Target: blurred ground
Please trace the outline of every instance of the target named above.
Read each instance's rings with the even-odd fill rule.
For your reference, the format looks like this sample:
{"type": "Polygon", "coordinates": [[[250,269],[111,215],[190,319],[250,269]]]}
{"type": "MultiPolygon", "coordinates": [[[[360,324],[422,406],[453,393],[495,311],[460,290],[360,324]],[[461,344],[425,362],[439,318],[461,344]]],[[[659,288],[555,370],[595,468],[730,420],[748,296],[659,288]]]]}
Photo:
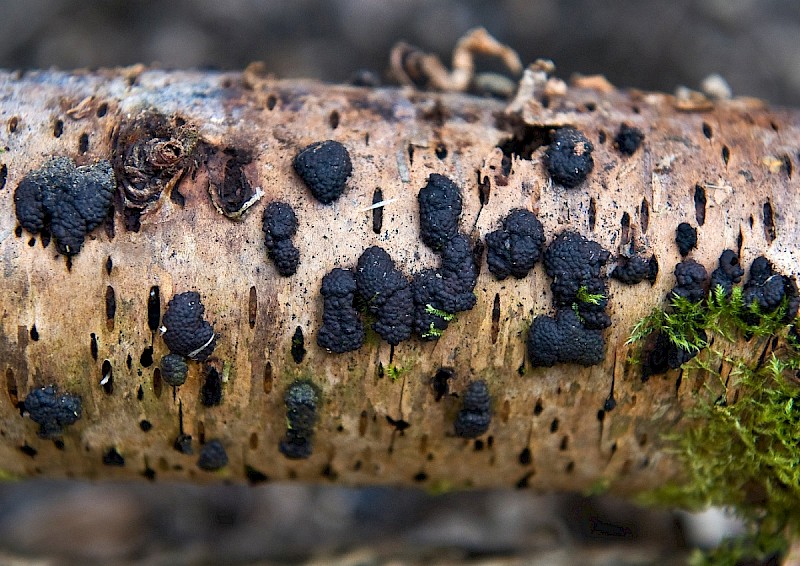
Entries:
{"type": "Polygon", "coordinates": [[[242,68],[253,60],[264,60],[269,70],[283,77],[307,76],[342,82],[356,69],[384,70],[390,46],[402,39],[448,56],[456,40],[470,27],[481,25],[517,50],[525,63],[543,57],[555,60],[562,78],[574,72],[606,74],[616,85],[672,91],[678,83],[695,88],[707,74],[721,73],[737,93],[758,96],[779,104],[800,106],[800,3],[792,0],[623,0],[601,4],[591,0],[436,0],[303,0],[281,1],[247,0],[158,0],[83,2],[76,0],[3,0],[0,22],[0,66],[14,68],[49,67],[76,68],[159,62],[164,67],[199,67],[242,68]]]}
{"type": "MultiPolygon", "coordinates": [[[[269,71],[283,77],[317,77],[331,81],[346,81],[356,69],[385,70],[391,45],[402,39],[440,54],[447,62],[454,43],[469,28],[480,25],[517,50],[525,63],[541,57],[554,59],[562,78],[574,73],[604,73],[615,85],[672,91],[679,83],[695,88],[709,73],[723,74],[736,94],[762,97],[776,104],[800,105],[800,3],[789,0],[624,0],[612,3],[572,0],[423,1],[419,0],[296,0],[283,2],[252,0],[190,0],[156,1],[0,0],[0,66],[8,68],[71,68],[156,63],[164,67],[242,68],[253,60],[264,60],[269,71]]],[[[564,564],[683,564],[689,541],[714,541],[721,528],[701,539],[695,522],[684,530],[678,516],[665,511],[646,511],[618,501],[574,496],[535,496],[517,491],[477,492],[432,496],[414,489],[263,486],[124,485],[34,481],[0,485],[0,565],[123,564],[127,565],[250,564],[311,562],[356,565],[399,563],[564,564]]],[[[719,517],[702,524],[714,531],[719,517]]]]}

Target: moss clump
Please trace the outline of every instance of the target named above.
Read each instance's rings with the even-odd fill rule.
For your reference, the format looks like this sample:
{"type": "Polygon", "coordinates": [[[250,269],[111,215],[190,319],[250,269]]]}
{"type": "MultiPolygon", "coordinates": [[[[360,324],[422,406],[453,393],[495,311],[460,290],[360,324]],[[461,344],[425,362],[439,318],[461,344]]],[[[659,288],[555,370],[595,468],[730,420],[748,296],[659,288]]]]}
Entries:
{"type": "Polygon", "coordinates": [[[642,498],[645,502],[699,509],[710,505],[729,506],[751,526],[749,537],[728,543],[706,554],[694,556],[692,564],[735,564],[744,557],[770,556],[785,551],[785,536],[800,535],[800,363],[797,329],[800,319],[786,320],[788,307],[786,298],[772,313],[760,312],[756,301],[746,306],[741,288],[735,287],[729,294],[718,285],[703,302],[692,303],[673,294],[669,309],[656,309],[634,327],[629,343],[643,343],[651,333],[660,333],[681,349],[697,354],[681,366],[685,379],[694,377],[705,380],[680,430],[665,435],[684,463],[685,477],[683,483],[667,485],[647,494],[642,498]]]}

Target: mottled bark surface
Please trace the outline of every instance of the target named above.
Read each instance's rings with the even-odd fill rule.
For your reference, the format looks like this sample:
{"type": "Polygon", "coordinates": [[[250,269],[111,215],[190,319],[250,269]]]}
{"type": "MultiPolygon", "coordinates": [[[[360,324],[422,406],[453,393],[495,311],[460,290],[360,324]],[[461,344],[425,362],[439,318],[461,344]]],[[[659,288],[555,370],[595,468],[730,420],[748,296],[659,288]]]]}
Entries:
{"type": "Polygon", "coordinates": [[[680,258],[673,236],[680,221],[699,226],[699,244],[691,256],[711,270],[724,248],[740,249],[744,266],[762,252],[785,274],[796,275],[797,181],[791,174],[796,163],[799,115],[745,99],[687,104],[662,94],[620,93],[593,81],[542,98],[521,98],[513,116],[502,102],[465,96],[281,81],[255,75],[151,72],[133,69],[92,74],[1,74],[5,185],[0,192],[0,252],[5,277],[0,296],[0,361],[6,382],[1,402],[0,459],[5,474],[117,478],[144,475],[158,479],[243,480],[256,471],[273,479],[332,479],[347,484],[418,482],[433,489],[524,485],[543,490],[584,490],[601,485],[618,494],[634,494],[680,476],[680,461],[662,448],[661,433],[676,429],[701,382],[680,382],[676,371],[643,384],[625,343],[634,322],[660,303],[674,283],[673,267],[680,258]],[[482,257],[475,309],[461,314],[437,342],[412,339],[393,349],[373,335],[359,351],[335,356],[315,345],[322,314],[320,279],[334,267],[352,267],[369,244],[384,246],[406,275],[437,264],[438,258],[419,241],[416,196],[431,172],[447,175],[461,187],[465,205],[459,228],[476,241],[497,227],[510,208],[523,207],[538,213],[548,241],[568,227],[603,245],[615,257],[635,245],[659,260],[657,282],[628,287],[609,280],[611,328],[605,331],[606,356],[599,366],[558,365],[548,369],[525,366],[525,335],[533,315],[553,313],[549,280],[540,263],[525,279],[496,282],[482,257]],[[40,238],[18,229],[12,196],[22,178],[54,156],[68,156],[81,165],[115,157],[116,129],[146,109],[179,117],[195,130],[207,159],[167,180],[159,197],[148,201],[135,232],[119,198],[112,223],[93,232],[70,265],[40,238]],[[223,377],[222,404],[206,408],[200,400],[207,367],[192,361],[186,383],[174,392],[153,375],[167,347],[148,324],[148,297],[157,286],[161,314],[173,294],[197,290],[219,338],[209,364],[223,377]],[[341,199],[329,207],[315,202],[292,169],[291,160],[302,147],[325,138],[343,142],[353,161],[353,174],[341,199]],[[536,139],[562,124],[579,128],[594,145],[594,170],[578,188],[569,191],[550,183],[536,139]],[[311,458],[290,462],[277,449],[287,429],[283,393],[294,379],[310,379],[322,392],[311,458]],[[37,426],[16,407],[32,389],[52,384],[83,399],[83,418],[65,430],[62,447],[37,437],[37,426]],[[443,367],[454,369],[449,392],[462,393],[469,381],[485,378],[494,401],[490,431],[474,442],[454,437],[452,424],[461,402],[451,394],[437,401],[430,380],[443,367]],[[266,255],[260,217],[266,203],[278,199],[291,203],[298,215],[299,270],[290,278],[280,277],[266,255]],[[240,166],[253,189],[265,194],[239,221],[224,217],[208,196],[220,182],[223,150],[247,157],[240,166]],[[208,473],[196,467],[201,442],[216,439],[225,446],[230,463],[220,472],[208,473]],[[631,156],[621,155],[612,142],[622,122],[644,131],[644,144],[631,156]],[[378,187],[387,202],[377,234],[369,208],[378,187]],[[503,164],[502,145],[532,148],[531,156],[503,164]],[[181,454],[172,447],[181,430],[194,438],[194,455],[181,454]],[[290,352],[299,326],[306,354],[298,364],[290,352]],[[124,459],[124,467],[105,466],[102,458],[113,447],[124,459]],[[113,392],[99,383],[112,370],[113,392]],[[604,411],[613,386],[616,408],[604,411]],[[112,292],[116,307],[111,318],[107,299],[112,292]]]}

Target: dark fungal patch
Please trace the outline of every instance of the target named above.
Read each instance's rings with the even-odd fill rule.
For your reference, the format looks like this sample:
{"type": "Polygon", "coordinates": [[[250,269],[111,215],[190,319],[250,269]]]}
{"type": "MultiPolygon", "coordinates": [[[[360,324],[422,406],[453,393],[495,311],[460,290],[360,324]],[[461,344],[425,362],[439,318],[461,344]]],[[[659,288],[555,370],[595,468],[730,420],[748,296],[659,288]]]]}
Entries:
{"type": "Polygon", "coordinates": [[[105,265],[105,269],[106,273],[110,276],[112,272],[113,266],[113,261],[111,257],[112,256],[108,256],[105,265]]]}
{"type": "Polygon", "coordinates": [[[269,476],[249,465],[245,465],[245,476],[247,480],[249,485],[256,485],[267,482],[270,480],[269,476]]]}
{"type": "Polygon", "coordinates": [[[35,458],[37,456],[38,452],[36,449],[29,445],[28,445],[26,441],[23,445],[18,448],[20,452],[27,456],[31,458],[35,458]]]}
{"type": "Polygon", "coordinates": [[[705,189],[700,185],[696,183],[694,194],[695,216],[698,226],[703,226],[705,221],[707,200],[705,189]]]}
{"type": "Polygon", "coordinates": [[[299,263],[299,250],[293,245],[292,238],[298,229],[298,222],[294,211],[290,205],[283,202],[273,201],[264,209],[262,228],[269,257],[273,262],[280,275],[287,277],[295,274],[299,263]]]}
{"type": "Polygon", "coordinates": [[[708,140],[712,139],[713,135],[712,127],[707,123],[703,121],[702,126],[702,130],[703,134],[708,140]]]}
{"type": "Polygon", "coordinates": [[[163,324],[164,328],[163,337],[165,343],[171,352],[198,361],[205,361],[214,350],[217,337],[210,323],[204,319],[204,307],[201,301],[199,293],[192,290],[175,295],[169,302],[163,318],[163,324]]]}
{"type": "Polygon", "coordinates": [[[492,232],[486,235],[487,255],[487,263],[490,271],[499,281],[511,276],[519,279],[524,278],[540,258],[545,240],[543,225],[532,212],[522,209],[513,209],[503,220],[501,229],[492,232]]]}
{"type": "Polygon", "coordinates": [[[316,388],[310,381],[296,380],[287,388],[284,398],[286,408],[287,432],[279,444],[279,451],[290,459],[304,459],[310,456],[313,448],[312,443],[314,428],[318,419],[317,413],[319,401],[319,396],[316,388]]]}
{"type": "Polygon", "coordinates": [[[365,335],[363,325],[353,304],[357,287],[355,278],[350,270],[339,268],[335,268],[323,277],[321,288],[321,294],[323,298],[323,323],[317,334],[317,342],[320,347],[335,353],[341,353],[356,350],[363,344],[365,335]]]}
{"type": "Polygon", "coordinates": [[[372,210],[372,231],[376,234],[381,234],[383,223],[383,206],[374,206],[384,201],[383,192],[381,188],[376,188],[373,194],[372,204],[374,207],[372,210]]]}
{"type": "Polygon", "coordinates": [[[192,436],[182,433],[180,433],[176,438],[173,444],[173,448],[177,451],[183,454],[189,455],[193,455],[192,440],[192,436]]]}
{"type": "Polygon", "coordinates": [[[348,152],[345,146],[339,142],[331,140],[312,143],[297,154],[293,161],[294,170],[300,177],[316,199],[323,204],[331,204],[339,198],[344,191],[347,180],[352,173],[352,163],[348,152]]]}
{"type": "Polygon", "coordinates": [[[144,419],[140,421],[139,425],[140,429],[144,432],[148,432],[152,430],[153,426],[151,422],[145,419],[144,419]]]}
{"type": "Polygon", "coordinates": [[[519,464],[523,466],[529,466],[532,462],[532,455],[529,447],[525,447],[518,455],[518,460],[519,464]]]}
{"type": "MultiPolygon", "coordinates": [[[[757,305],[758,312],[764,314],[774,313],[786,300],[786,312],[781,321],[788,322],[796,317],[800,303],[800,297],[795,279],[776,272],[772,264],[763,256],[756,257],[750,267],[748,279],[743,288],[742,298],[747,311],[757,305]]],[[[755,324],[758,322],[758,315],[750,314],[744,317],[747,322],[755,324]]]]}
{"type": "Polygon", "coordinates": [[[447,148],[444,144],[440,143],[436,145],[434,152],[436,156],[439,160],[443,160],[447,158],[448,152],[447,148]]]}
{"type": "Polygon", "coordinates": [[[456,418],[454,425],[456,435],[463,438],[477,438],[487,431],[491,422],[491,398],[485,380],[477,380],[469,384],[463,396],[463,405],[456,418]]]}
{"type": "Polygon", "coordinates": [[[774,220],[774,215],[773,208],[769,199],[764,202],[762,209],[762,214],[765,236],[767,240],[770,244],[776,239],[776,230],[774,220]]]}
{"type": "Polygon", "coordinates": [[[291,355],[296,364],[300,364],[304,360],[306,353],[304,335],[301,326],[297,326],[291,340],[291,355]]]}
{"type": "Polygon", "coordinates": [[[125,460],[123,456],[119,453],[115,447],[110,447],[103,455],[102,460],[103,464],[107,466],[118,467],[125,467],[125,460]]]}
{"type": "Polygon", "coordinates": [[[722,148],[721,153],[724,164],[727,166],[729,162],[730,156],[730,150],[728,146],[724,145],[722,148]]]}
{"type": "Polygon", "coordinates": [[[645,137],[643,133],[638,128],[632,127],[627,124],[622,123],[614,139],[614,144],[620,153],[627,156],[633,155],[640,146],[645,137]]]}
{"type": "Polygon", "coordinates": [[[197,165],[197,152],[199,137],[196,129],[177,116],[168,117],[162,114],[148,110],[140,113],[131,120],[125,120],[115,129],[112,141],[113,168],[122,190],[120,205],[126,229],[138,232],[140,228],[140,216],[150,206],[159,200],[165,188],[170,187],[173,193],[177,192],[177,185],[184,175],[193,171],[197,165]]]}
{"type": "Polygon", "coordinates": [[[158,285],[151,287],[148,295],[147,306],[147,315],[148,327],[152,334],[156,332],[160,326],[161,318],[160,289],[158,285]]]}
{"type": "Polygon", "coordinates": [[[547,275],[553,279],[551,286],[555,306],[559,308],[567,307],[575,310],[586,327],[592,329],[606,328],[611,325],[610,317],[604,312],[608,302],[608,294],[604,280],[600,276],[601,270],[611,255],[596,242],[592,241],[573,231],[565,231],[558,234],[544,252],[544,264],[547,275]]]}
{"type": "Polygon", "coordinates": [[[734,285],[739,283],[742,279],[744,275],[744,271],[739,262],[739,255],[732,250],[726,249],[720,256],[718,262],[718,267],[711,273],[710,288],[711,293],[716,293],[717,289],[721,288],[725,296],[730,296],[734,285]]]}
{"type": "Polygon", "coordinates": [[[56,138],[60,138],[63,134],[64,126],[64,122],[60,119],[56,119],[53,124],[53,136],[56,138]]]}
{"type": "Polygon", "coordinates": [[[633,285],[647,279],[651,284],[655,282],[658,272],[658,263],[654,254],[648,260],[637,254],[633,254],[628,256],[622,255],[617,258],[617,264],[611,273],[611,277],[625,284],[633,285]]]}
{"type": "Polygon", "coordinates": [[[222,401],[222,378],[218,371],[212,366],[206,367],[206,374],[204,382],[201,388],[201,403],[206,407],[211,407],[220,405],[222,401]]]}
{"type": "Polygon", "coordinates": [[[378,246],[371,246],[365,250],[359,258],[355,273],[357,289],[367,309],[376,318],[372,325],[373,330],[391,345],[395,345],[411,337],[414,311],[414,305],[411,287],[404,274],[397,269],[394,262],[387,252],[378,246]]]}
{"type": "Polygon", "coordinates": [[[427,246],[436,251],[441,250],[448,241],[455,236],[458,231],[458,222],[462,209],[462,199],[459,187],[446,176],[434,173],[429,176],[426,186],[421,189],[417,196],[420,214],[420,237],[427,246]]]}
{"type": "Polygon", "coordinates": [[[696,303],[702,300],[706,295],[708,280],[708,275],[704,266],[691,259],[680,262],[676,265],[675,270],[676,285],[672,289],[671,294],[677,296],[687,299],[690,303],[696,303]]]}
{"type": "Polygon", "coordinates": [[[604,358],[605,344],[600,330],[589,329],[584,326],[576,313],[570,308],[561,308],[555,317],[545,316],[538,316],[534,319],[529,331],[526,342],[529,363],[535,367],[550,367],[558,363],[574,363],[585,366],[590,366],[600,363],[604,358]]]}
{"type": "Polygon", "coordinates": [[[39,340],[39,334],[35,322],[31,327],[29,333],[30,339],[35,342],[39,340]]]}
{"type": "Polygon", "coordinates": [[[465,235],[459,233],[445,245],[441,255],[441,266],[437,270],[427,269],[415,275],[412,285],[413,298],[415,307],[414,324],[415,330],[420,337],[427,340],[437,339],[448,326],[455,313],[473,309],[477,299],[473,291],[477,281],[477,269],[469,242],[465,235]]]}
{"type": "Polygon", "coordinates": [[[401,418],[396,420],[391,417],[390,415],[386,415],[386,419],[388,424],[394,428],[396,432],[402,433],[412,425],[408,422],[401,418]]]}
{"type": "Polygon", "coordinates": [[[60,395],[56,386],[49,386],[36,389],[27,395],[23,403],[23,409],[30,418],[39,425],[38,436],[47,439],[59,438],[64,432],[64,428],[75,423],[81,418],[82,412],[81,398],[66,393],[60,395]]]}
{"type": "Polygon", "coordinates": [[[593,146],[581,132],[571,127],[558,128],[553,134],[551,142],[545,154],[544,161],[550,176],[556,183],[567,188],[574,188],[583,182],[593,169],[594,164],[592,156],[593,146]]]}
{"type": "Polygon", "coordinates": [[[697,244],[697,230],[689,224],[685,222],[681,222],[676,229],[675,241],[678,247],[681,256],[686,257],[691,250],[696,248],[697,244]]]}
{"type": "Polygon", "coordinates": [[[334,110],[329,114],[328,121],[331,129],[335,129],[339,127],[340,116],[338,111],[334,110]]]}
{"type": "Polygon", "coordinates": [[[169,386],[177,387],[184,384],[186,380],[188,372],[188,366],[184,358],[177,354],[169,354],[161,358],[160,364],[161,377],[169,386]]]}
{"type": "Polygon", "coordinates": [[[228,457],[224,446],[220,440],[212,439],[202,446],[199,457],[197,462],[197,466],[204,471],[217,471],[228,465],[228,457]]]}
{"type": "Polygon", "coordinates": [[[82,248],[86,235],[102,224],[110,212],[114,193],[116,187],[110,163],[104,160],[91,165],[78,167],[68,158],[57,157],[48,161],[40,169],[27,173],[18,186],[14,194],[15,210],[19,224],[30,233],[37,234],[46,229],[55,238],[56,248],[60,254],[70,256],[78,254],[82,248]]]}
{"type": "Polygon", "coordinates": [[[93,360],[97,361],[98,357],[98,345],[97,338],[95,333],[90,333],[90,353],[93,359],[93,360]]]}

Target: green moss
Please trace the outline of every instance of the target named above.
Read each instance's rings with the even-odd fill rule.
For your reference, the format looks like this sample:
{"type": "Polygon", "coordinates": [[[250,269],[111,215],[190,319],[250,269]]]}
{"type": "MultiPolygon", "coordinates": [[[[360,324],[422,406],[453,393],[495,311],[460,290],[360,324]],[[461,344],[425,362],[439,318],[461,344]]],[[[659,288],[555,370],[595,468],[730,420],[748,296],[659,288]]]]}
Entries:
{"type": "Polygon", "coordinates": [[[665,438],[683,463],[685,475],[681,482],[666,485],[643,496],[642,502],[696,509],[714,505],[730,507],[749,522],[750,534],[744,539],[731,542],[709,553],[693,556],[693,564],[734,564],[743,557],[767,556],[785,549],[785,537],[800,534],[800,370],[800,356],[793,329],[798,320],[786,323],[787,301],[772,313],[760,313],[756,306],[748,307],[743,302],[741,288],[735,288],[728,297],[719,286],[704,302],[692,303],[674,296],[669,308],[655,310],[635,325],[628,343],[637,344],[654,332],[661,332],[675,344],[698,355],[682,366],[684,380],[697,378],[704,384],[694,396],[693,404],[679,428],[666,434],[665,438]]]}
{"type": "Polygon", "coordinates": [[[20,478],[20,476],[14,473],[4,469],[0,469],[0,482],[5,482],[18,481],[20,478]]]}

